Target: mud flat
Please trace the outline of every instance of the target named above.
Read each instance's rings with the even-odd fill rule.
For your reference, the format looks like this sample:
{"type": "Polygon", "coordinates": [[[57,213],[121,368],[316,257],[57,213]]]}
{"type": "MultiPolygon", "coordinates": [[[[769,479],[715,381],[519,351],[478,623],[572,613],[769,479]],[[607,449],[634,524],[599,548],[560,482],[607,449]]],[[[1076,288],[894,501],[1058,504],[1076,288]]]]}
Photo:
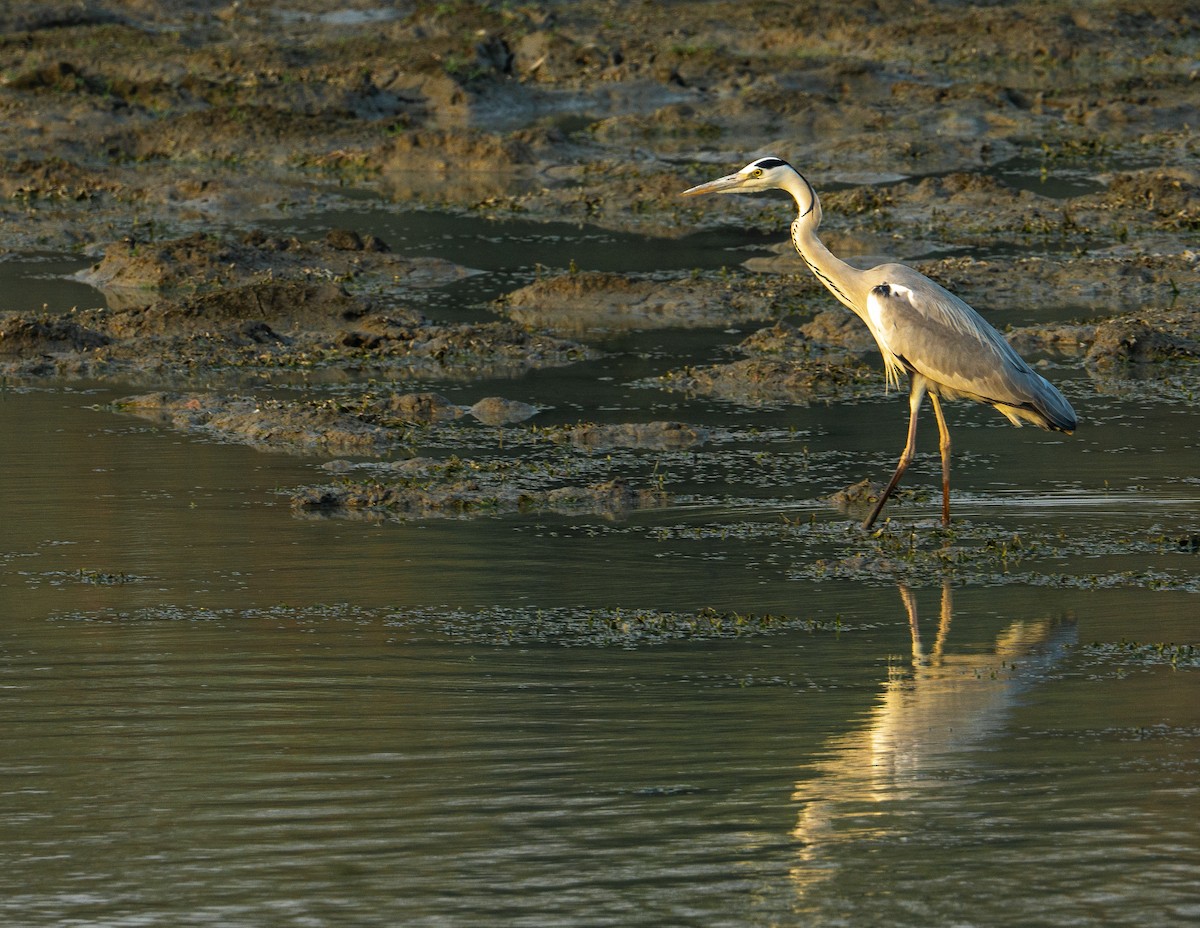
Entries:
{"type": "MultiPolygon", "coordinates": [[[[669,328],[729,329],[728,362],[701,361],[666,373],[653,386],[751,406],[870,395],[882,389],[869,338],[821,290],[785,243],[790,205],[766,197],[681,201],[679,191],[770,151],[797,164],[823,193],[826,241],[849,261],[908,260],[988,313],[1048,304],[1079,307],[1074,318],[1000,329],[1041,366],[1086,369],[1104,391],[1147,378],[1191,402],[1200,343],[1194,310],[1200,290],[1197,82],[1200,76],[1200,11],[1163,0],[1093,4],[1076,11],[1028,1],[991,7],[850,2],[828,10],[768,3],[631,4],[615,19],[610,4],[410,3],[394,9],[350,2],[336,16],[317,1],[169,2],[27,3],[0,5],[0,39],[6,63],[0,86],[0,248],[11,254],[45,251],[87,257],[96,303],[61,313],[0,302],[0,373],[11,379],[102,379],[139,384],[161,398],[125,404],[178,427],[251,443],[307,453],[420,454],[420,438],[383,397],[365,392],[319,412],[267,401],[252,385],[289,374],[475,382],[589,360],[612,334],[669,328]],[[639,276],[557,267],[479,308],[476,322],[430,319],[422,295],[480,273],[454,263],[398,253],[367,231],[347,227],[307,241],[263,231],[279,218],[322,214],[365,194],[397,211],[437,209],[476,217],[557,220],[666,238],[735,225],[779,235],[780,249],[726,272],[639,276]]],[[[537,403],[503,397],[468,420],[528,439],[537,403]]],[[[314,510],[360,506],[353,494],[320,492],[297,505],[314,510]]],[[[629,505],[632,496],[596,474],[594,495],[629,505]]],[[[425,501],[392,508],[422,513],[454,504],[425,501]]]]}

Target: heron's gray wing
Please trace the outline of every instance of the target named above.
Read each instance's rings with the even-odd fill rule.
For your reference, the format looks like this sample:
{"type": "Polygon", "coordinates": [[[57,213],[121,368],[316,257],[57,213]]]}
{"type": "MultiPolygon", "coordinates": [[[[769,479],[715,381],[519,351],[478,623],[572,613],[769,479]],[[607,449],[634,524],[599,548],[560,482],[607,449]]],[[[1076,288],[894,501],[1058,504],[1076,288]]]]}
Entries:
{"type": "Polygon", "coordinates": [[[916,271],[899,264],[874,269],[879,283],[869,292],[868,311],[879,330],[879,339],[901,362],[950,392],[992,403],[1018,407],[1035,407],[1060,428],[1074,428],[1074,413],[1058,391],[1028,366],[995,329],[965,302],[916,271]]]}
{"type": "Polygon", "coordinates": [[[1020,399],[1020,375],[1030,370],[993,328],[966,303],[929,279],[903,266],[891,266],[876,270],[887,272],[884,280],[872,289],[868,298],[868,311],[884,346],[907,366],[935,382],[958,392],[1008,402],[1020,399]]]}

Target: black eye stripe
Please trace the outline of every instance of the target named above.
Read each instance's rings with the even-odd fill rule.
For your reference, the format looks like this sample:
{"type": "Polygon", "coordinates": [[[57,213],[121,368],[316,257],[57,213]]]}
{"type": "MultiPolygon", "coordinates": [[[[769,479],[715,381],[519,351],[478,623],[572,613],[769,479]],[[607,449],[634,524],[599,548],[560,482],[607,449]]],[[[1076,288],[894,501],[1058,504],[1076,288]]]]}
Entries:
{"type": "Polygon", "coordinates": [[[755,162],[755,166],[761,169],[768,169],[787,165],[787,162],[777,158],[768,157],[755,162]]]}

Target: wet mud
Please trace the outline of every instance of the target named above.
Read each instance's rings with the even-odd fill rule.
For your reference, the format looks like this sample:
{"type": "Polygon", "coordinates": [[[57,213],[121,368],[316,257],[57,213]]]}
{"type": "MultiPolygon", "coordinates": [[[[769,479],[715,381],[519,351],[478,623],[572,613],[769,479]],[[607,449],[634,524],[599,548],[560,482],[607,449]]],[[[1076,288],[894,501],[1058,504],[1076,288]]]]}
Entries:
{"type": "Polygon", "coordinates": [[[777,295],[761,282],[749,281],[714,283],[710,281],[678,280],[662,282],[635,280],[619,274],[588,272],[564,275],[534,283],[510,293],[498,303],[498,311],[523,326],[571,337],[593,337],[641,329],[718,327],[772,319],[778,312],[775,302],[777,295]]]}
{"type": "Polygon", "coordinates": [[[996,317],[1044,304],[1080,307],[1068,320],[1003,328],[1015,348],[1042,367],[1085,370],[1103,392],[1149,381],[1183,398],[1194,395],[1200,336],[1194,310],[1200,290],[1200,171],[1197,156],[1200,9],[1163,0],[1094,4],[1078,11],[1024,1],[998,6],[848,2],[837,9],[760,3],[611,4],[345,3],[334,15],[324,2],[113,2],[0,4],[0,40],[7,60],[0,88],[0,248],[11,255],[41,251],[87,256],[97,302],[64,312],[0,304],[0,374],[11,380],[107,380],[146,389],[117,408],[221,440],[292,453],[405,459],[380,465],[364,480],[355,462],[336,484],[295,491],[296,511],[402,517],[539,509],[617,512],[664,503],[662,488],[603,468],[596,449],[676,450],[705,442],[704,426],[634,423],[539,432],[536,405],[483,393],[468,408],[421,392],[367,388],[331,399],[282,400],[266,388],[291,378],[486,381],[596,358],[606,337],[651,329],[728,329],[727,360],[679,367],[644,386],[751,406],[876,396],[884,387],[868,334],[828,298],[786,243],[791,208],[772,198],[679,199],[678,192],[769,152],[793,161],[822,192],[827,244],[850,261],[905,260],[996,317]],[[634,275],[555,267],[482,307],[471,323],[429,317],[427,294],[482,272],[446,261],[399,253],[367,231],[347,227],[307,241],[263,232],[265,223],[341,207],[364,190],[398,210],[435,209],[479,217],[566,221],[666,238],[736,225],[779,237],[773,254],[721,272],[634,275]],[[502,436],[452,465],[430,455],[450,429],[502,436]],[[511,450],[537,446],[559,456],[523,460],[511,450]]]}
{"type": "Polygon", "coordinates": [[[237,242],[201,234],[159,243],[119,242],[107,251],[103,259],[77,276],[105,293],[107,306],[61,313],[8,313],[0,323],[0,370],[12,375],[128,379],[185,376],[200,371],[233,371],[248,374],[338,368],[386,370],[398,376],[442,374],[453,378],[515,373],[541,366],[569,363],[590,356],[586,346],[505,322],[440,325],[408,305],[413,291],[465,278],[471,272],[444,260],[391,255],[382,242],[348,231],[329,234],[322,242],[308,243],[249,235],[237,242]]]}

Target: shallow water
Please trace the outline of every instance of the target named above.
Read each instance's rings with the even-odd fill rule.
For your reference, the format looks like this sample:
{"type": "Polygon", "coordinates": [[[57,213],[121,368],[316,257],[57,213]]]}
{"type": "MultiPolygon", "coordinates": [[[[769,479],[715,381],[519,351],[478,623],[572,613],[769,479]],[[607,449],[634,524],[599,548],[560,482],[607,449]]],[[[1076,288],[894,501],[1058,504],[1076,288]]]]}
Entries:
{"type": "MultiPolygon", "coordinates": [[[[685,363],[717,359],[741,334],[656,332],[622,336],[595,362],[484,384],[428,383],[464,404],[492,393],[548,406],[538,424],[676,418],[713,428],[714,440],[692,451],[614,454],[611,466],[669,489],[673,505],[616,519],[537,515],[395,523],[299,517],[288,506],[288,489],[329,480],[318,459],[290,458],[180,435],[107,410],[129,388],[13,385],[0,394],[0,429],[6,438],[0,549],[0,918],[5,925],[1022,925],[1184,925],[1199,919],[1200,827],[1193,812],[1200,773],[1197,635],[1200,415],[1184,394],[1134,382],[1098,384],[1070,366],[1051,371],[1086,422],[1073,438],[1013,430],[991,412],[954,405],[956,544],[977,554],[948,567],[936,552],[936,497],[897,505],[888,541],[866,539],[824,497],[863,476],[886,477],[903,440],[905,400],[895,395],[852,403],[748,410],[646,388],[644,379],[685,363]],[[892,564],[845,568],[862,551],[892,564]]],[[[595,231],[372,212],[313,220],[377,232],[397,249],[443,255],[490,272],[431,300],[431,312],[486,317],[478,303],[528,278],[540,263],[643,271],[738,264],[746,255],[730,235],[651,243],[595,231]]],[[[13,306],[78,304],[88,292],[56,281],[73,263],[45,256],[0,265],[13,306]]],[[[495,432],[465,425],[443,440],[445,453],[495,452],[495,432]]],[[[933,488],[938,474],[931,419],[909,485],[933,488]]]]}

